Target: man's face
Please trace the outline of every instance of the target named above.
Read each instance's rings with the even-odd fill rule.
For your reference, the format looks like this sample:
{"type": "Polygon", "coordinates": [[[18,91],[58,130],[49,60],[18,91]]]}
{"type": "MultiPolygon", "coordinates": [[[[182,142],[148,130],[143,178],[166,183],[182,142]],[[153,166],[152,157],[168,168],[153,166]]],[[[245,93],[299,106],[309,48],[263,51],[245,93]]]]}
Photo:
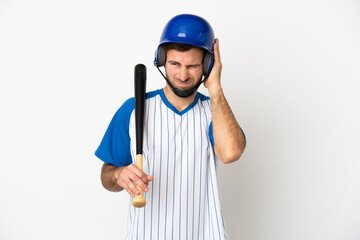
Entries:
{"type": "Polygon", "coordinates": [[[167,52],[167,56],[165,65],[166,73],[167,77],[174,87],[183,90],[187,90],[194,87],[201,79],[203,72],[202,65],[203,55],[203,51],[198,48],[193,48],[189,50],[184,52],[178,51],[174,49],[169,49],[167,52]]]}

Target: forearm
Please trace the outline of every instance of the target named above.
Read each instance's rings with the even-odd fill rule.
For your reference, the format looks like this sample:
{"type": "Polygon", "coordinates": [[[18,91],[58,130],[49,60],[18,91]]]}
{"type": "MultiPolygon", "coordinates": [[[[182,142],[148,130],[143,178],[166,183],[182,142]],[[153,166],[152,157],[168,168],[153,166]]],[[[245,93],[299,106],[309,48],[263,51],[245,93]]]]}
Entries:
{"type": "Polygon", "coordinates": [[[221,160],[225,163],[230,163],[239,159],[244,151],[246,144],[245,138],[241,129],[225,97],[221,86],[216,86],[218,87],[210,88],[209,90],[212,112],[212,119],[213,129],[214,143],[215,153],[218,157],[221,160]]]}
{"type": "Polygon", "coordinates": [[[123,188],[119,186],[119,185],[117,182],[117,177],[121,171],[123,167],[119,167],[119,168],[109,164],[104,163],[101,170],[101,179],[103,187],[108,190],[114,192],[118,192],[123,190],[123,188]]]}

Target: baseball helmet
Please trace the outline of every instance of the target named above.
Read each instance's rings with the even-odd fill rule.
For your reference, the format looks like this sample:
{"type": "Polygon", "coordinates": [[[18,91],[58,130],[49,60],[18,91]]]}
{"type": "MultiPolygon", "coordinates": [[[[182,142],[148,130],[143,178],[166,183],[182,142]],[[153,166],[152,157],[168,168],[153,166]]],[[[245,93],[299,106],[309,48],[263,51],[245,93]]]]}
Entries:
{"type": "Polygon", "coordinates": [[[170,43],[181,43],[196,46],[201,48],[205,50],[205,54],[203,60],[203,73],[207,77],[211,70],[213,64],[214,58],[213,44],[215,39],[213,30],[209,23],[204,19],[198,16],[189,14],[182,14],[174,17],[167,23],[162,33],[158,47],[155,53],[155,59],[154,64],[158,67],[164,66],[166,61],[166,52],[163,47],[163,44],[170,43]]]}

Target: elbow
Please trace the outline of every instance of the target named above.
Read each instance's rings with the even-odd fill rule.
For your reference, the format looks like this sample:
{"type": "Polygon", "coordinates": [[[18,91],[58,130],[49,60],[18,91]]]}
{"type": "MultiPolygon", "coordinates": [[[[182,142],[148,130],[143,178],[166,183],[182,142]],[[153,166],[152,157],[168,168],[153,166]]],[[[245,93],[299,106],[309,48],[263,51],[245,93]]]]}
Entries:
{"type": "Polygon", "coordinates": [[[219,158],[223,163],[228,164],[229,164],[236,161],[241,157],[242,153],[241,151],[237,152],[239,151],[234,151],[234,152],[226,154],[224,154],[219,158]]]}
{"type": "Polygon", "coordinates": [[[228,164],[237,161],[242,155],[245,149],[246,144],[245,143],[234,146],[230,146],[226,149],[223,149],[223,151],[219,151],[219,154],[216,154],[221,161],[226,164],[228,164]]]}

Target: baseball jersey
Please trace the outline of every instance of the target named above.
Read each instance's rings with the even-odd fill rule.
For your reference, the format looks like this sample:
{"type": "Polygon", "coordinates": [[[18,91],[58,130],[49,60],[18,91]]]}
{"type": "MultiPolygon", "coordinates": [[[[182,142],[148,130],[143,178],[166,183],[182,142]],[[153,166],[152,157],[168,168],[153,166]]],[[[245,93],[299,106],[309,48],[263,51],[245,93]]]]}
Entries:
{"type": "MultiPolygon", "coordinates": [[[[221,210],[216,173],[217,159],[214,153],[214,145],[212,129],[212,119],[210,102],[209,98],[197,92],[194,102],[181,112],[176,109],[166,98],[162,88],[146,94],[144,123],[143,160],[143,171],[155,178],[149,185],[149,191],[143,193],[147,203],[144,208],[136,208],[131,205],[132,198],[129,194],[129,203],[128,228],[125,239],[228,239],[221,210]]],[[[118,167],[136,163],[135,117],[134,104],[134,98],[129,98],[120,108],[114,116],[95,154],[103,161],[118,167]]]]}

